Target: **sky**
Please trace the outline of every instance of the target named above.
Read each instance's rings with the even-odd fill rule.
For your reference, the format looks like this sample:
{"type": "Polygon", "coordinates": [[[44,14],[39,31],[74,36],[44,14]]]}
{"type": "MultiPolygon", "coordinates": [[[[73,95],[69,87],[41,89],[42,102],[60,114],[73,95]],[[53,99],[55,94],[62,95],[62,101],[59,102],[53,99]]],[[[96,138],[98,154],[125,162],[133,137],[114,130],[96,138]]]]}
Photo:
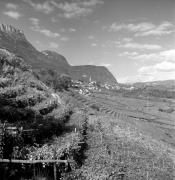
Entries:
{"type": "Polygon", "coordinates": [[[113,74],[116,78],[118,82],[123,83],[143,81],[155,81],[160,80],[175,79],[175,0],[0,0],[0,23],[12,25],[19,29],[23,30],[28,40],[40,51],[48,49],[55,51],[65,56],[68,61],[71,65],[99,65],[106,66],[113,74]]]}

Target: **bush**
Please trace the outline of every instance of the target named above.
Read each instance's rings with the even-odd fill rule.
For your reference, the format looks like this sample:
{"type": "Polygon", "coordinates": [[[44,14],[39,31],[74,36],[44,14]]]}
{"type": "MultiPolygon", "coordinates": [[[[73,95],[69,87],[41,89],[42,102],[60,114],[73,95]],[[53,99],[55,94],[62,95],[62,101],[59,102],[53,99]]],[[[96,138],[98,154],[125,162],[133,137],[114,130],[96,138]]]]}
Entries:
{"type": "Polygon", "coordinates": [[[170,113],[174,112],[174,109],[172,108],[164,108],[166,109],[162,108],[157,109],[161,112],[170,113]]]}
{"type": "Polygon", "coordinates": [[[10,83],[10,79],[9,78],[5,78],[1,77],[0,80],[0,87],[4,87],[3,88],[9,84],[10,83]]]}
{"type": "Polygon", "coordinates": [[[15,98],[16,96],[24,94],[26,92],[26,88],[25,87],[21,85],[16,85],[18,86],[10,87],[0,88],[0,98],[2,99],[15,98]]]}
{"type": "Polygon", "coordinates": [[[100,110],[99,106],[96,104],[92,104],[90,107],[95,110],[98,111],[100,110]]]}
{"type": "Polygon", "coordinates": [[[71,78],[69,76],[65,75],[60,75],[62,76],[57,76],[53,81],[53,86],[55,90],[60,90],[58,91],[66,90],[70,87],[72,82],[71,83],[71,78]]]}

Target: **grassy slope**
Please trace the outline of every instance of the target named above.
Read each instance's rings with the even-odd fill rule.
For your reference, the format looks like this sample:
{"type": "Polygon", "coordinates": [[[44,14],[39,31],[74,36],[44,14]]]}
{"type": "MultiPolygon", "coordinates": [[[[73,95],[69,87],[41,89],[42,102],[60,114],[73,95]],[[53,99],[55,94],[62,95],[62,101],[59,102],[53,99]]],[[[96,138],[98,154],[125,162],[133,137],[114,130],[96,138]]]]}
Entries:
{"type": "Polygon", "coordinates": [[[108,116],[100,115],[95,116],[89,116],[89,122],[88,139],[87,143],[89,148],[86,153],[87,158],[83,166],[72,175],[72,179],[102,180],[116,179],[141,180],[151,179],[166,180],[173,180],[173,163],[171,159],[167,156],[167,152],[166,148],[160,143],[139,133],[139,131],[133,130],[125,124],[123,124],[117,120],[108,116]]]}

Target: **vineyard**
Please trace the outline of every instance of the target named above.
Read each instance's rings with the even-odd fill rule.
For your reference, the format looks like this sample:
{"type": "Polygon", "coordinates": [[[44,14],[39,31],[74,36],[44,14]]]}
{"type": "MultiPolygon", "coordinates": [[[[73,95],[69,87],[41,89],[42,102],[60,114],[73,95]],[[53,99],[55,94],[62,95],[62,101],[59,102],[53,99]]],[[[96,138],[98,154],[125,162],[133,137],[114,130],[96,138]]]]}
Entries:
{"type": "MultiPolygon", "coordinates": [[[[137,115],[133,108],[130,112],[127,107],[127,109],[122,108],[124,102],[116,103],[114,101],[104,99],[104,94],[102,98],[96,97],[86,97],[78,94],[72,91],[74,98],[79,101],[85,106],[89,108],[89,118],[88,141],[89,148],[86,153],[87,158],[84,165],[82,166],[81,170],[75,173],[72,179],[120,179],[141,179],[145,180],[152,179],[168,179],[174,179],[174,166],[173,162],[169,156],[170,154],[169,150],[172,148],[171,144],[167,144],[170,140],[165,143],[163,140],[155,139],[152,138],[152,134],[148,132],[146,128],[151,128],[152,124],[147,127],[146,126],[147,118],[156,118],[155,115],[148,114],[145,118],[144,112],[137,115]],[[137,118],[141,121],[146,121],[146,122],[140,122],[141,126],[135,118],[137,118]],[[142,133],[141,124],[145,129],[142,133]],[[149,134],[145,134],[146,131],[149,134]]],[[[151,131],[159,131],[153,127],[151,131]]],[[[161,137],[167,138],[164,133],[161,137]]]]}
{"type": "Polygon", "coordinates": [[[121,121],[121,123],[125,124],[129,124],[133,127],[137,127],[140,131],[152,136],[156,139],[167,143],[171,146],[173,147],[175,146],[174,131],[175,126],[174,123],[174,113],[163,113],[159,111],[160,103],[162,107],[163,106],[169,106],[175,108],[175,104],[173,103],[163,103],[148,101],[125,98],[115,96],[111,97],[100,94],[95,93],[87,97],[76,94],[75,93],[75,97],[85,105],[89,107],[94,108],[98,110],[105,115],[106,114],[121,121]]]}

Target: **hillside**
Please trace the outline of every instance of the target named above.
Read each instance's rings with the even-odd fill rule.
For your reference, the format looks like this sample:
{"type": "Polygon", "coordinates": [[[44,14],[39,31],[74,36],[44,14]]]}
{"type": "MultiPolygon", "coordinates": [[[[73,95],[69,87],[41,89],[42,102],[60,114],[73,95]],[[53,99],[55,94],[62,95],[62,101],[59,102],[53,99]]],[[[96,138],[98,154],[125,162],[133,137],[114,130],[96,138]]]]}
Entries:
{"type": "Polygon", "coordinates": [[[116,80],[106,67],[100,66],[87,65],[85,66],[73,66],[71,70],[71,76],[73,79],[77,79],[79,77],[83,77],[84,80],[89,80],[91,78],[93,80],[98,81],[96,82],[101,82],[103,79],[103,83],[104,82],[111,84],[116,84],[116,80]]]}
{"type": "Polygon", "coordinates": [[[55,52],[48,51],[40,52],[27,40],[23,32],[11,26],[2,25],[0,28],[0,48],[3,48],[23,58],[25,62],[31,65],[33,69],[49,69],[56,70],[58,74],[67,74],[71,76],[72,78],[76,80],[81,79],[85,72],[88,76],[91,75],[92,79],[93,80],[98,81],[102,83],[108,83],[113,84],[117,83],[116,79],[113,76],[109,71],[109,70],[103,67],[97,66],[70,66],[65,58],[61,55],[55,52]]]}

